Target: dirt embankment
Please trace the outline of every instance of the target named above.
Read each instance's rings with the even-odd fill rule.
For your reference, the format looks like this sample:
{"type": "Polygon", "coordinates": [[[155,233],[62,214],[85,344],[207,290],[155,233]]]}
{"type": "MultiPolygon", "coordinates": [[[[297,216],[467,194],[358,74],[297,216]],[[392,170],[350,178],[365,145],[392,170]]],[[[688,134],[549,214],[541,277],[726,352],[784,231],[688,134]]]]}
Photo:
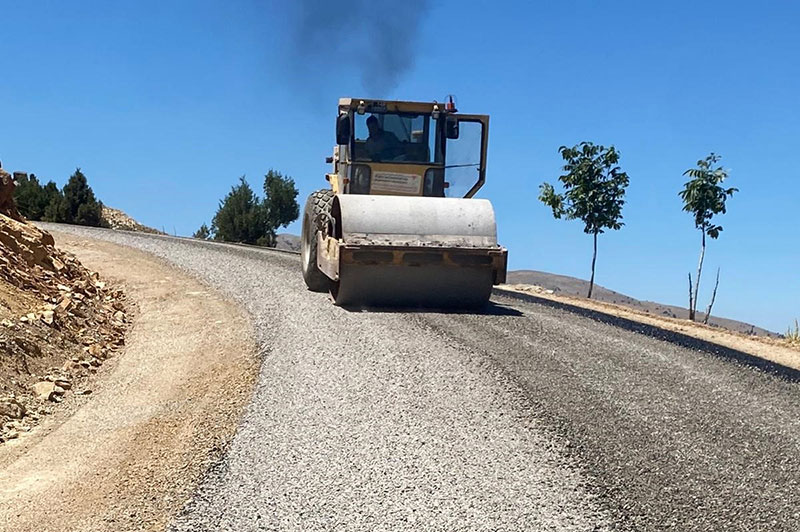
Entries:
{"type": "Polygon", "coordinates": [[[43,415],[52,412],[55,405],[71,394],[89,394],[92,390],[85,386],[87,377],[123,345],[127,318],[124,293],[84,267],[75,257],[56,248],[51,234],[0,213],[0,443],[15,439],[35,426],[43,415]]]}
{"type": "Polygon", "coordinates": [[[183,508],[209,464],[218,459],[233,435],[242,410],[250,396],[259,365],[250,322],[242,310],[219,295],[216,291],[147,254],[117,245],[54,233],[59,246],[73,252],[84,264],[122,287],[137,312],[127,333],[124,351],[100,368],[92,383],[93,394],[68,397],[55,415],[49,416],[36,430],[0,447],[0,529],[18,532],[60,530],[101,531],[138,530],[164,530],[171,517],[183,508]]]}

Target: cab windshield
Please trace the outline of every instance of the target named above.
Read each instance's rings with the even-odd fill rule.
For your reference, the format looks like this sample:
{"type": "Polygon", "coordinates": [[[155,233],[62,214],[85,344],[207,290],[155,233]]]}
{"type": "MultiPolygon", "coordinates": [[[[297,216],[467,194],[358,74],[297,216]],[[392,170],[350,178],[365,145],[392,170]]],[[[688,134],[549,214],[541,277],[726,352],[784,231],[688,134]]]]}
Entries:
{"type": "Polygon", "coordinates": [[[443,136],[438,119],[432,119],[430,115],[402,113],[367,113],[362,115],[355,114],[354,160],[359,161],[428,164],[443,164],[442,141],[443,136]]]}

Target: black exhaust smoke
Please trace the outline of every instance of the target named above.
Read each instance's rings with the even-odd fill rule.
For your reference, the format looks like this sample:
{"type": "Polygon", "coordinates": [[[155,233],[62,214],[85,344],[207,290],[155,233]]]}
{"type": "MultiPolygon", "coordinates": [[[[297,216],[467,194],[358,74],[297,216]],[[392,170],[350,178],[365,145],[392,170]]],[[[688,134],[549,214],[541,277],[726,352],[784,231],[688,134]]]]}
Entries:
{"type": "Polygon", "coordinates": [[[421,21],[428,8],[428,0],[342,0],[338,1],[316,0],[301,0],[296,4],[299,9],[295,48],[303,65],[312,66],[321,62],[336,69],[357,67],[364,87],[372,97],[382,97],[397,86],[401,78],[414,64],[414,58],[421,21]]]}

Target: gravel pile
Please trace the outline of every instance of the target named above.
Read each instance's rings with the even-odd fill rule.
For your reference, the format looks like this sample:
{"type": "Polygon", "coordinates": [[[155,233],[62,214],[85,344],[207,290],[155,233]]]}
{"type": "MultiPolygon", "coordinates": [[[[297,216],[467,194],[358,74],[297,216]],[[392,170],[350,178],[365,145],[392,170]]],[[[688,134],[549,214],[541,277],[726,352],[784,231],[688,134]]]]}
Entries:
{"type": "Polygon", "coordinates": [[[62,228],[148,250],[200,276],[242,303],[254,318],[264,358],[259,385],[226,458],[210,472],[191,506],[172,524],[172,530],[340,529],[627,530],[796,530],[800,512],[800,402],[797,383],[715,356],[545,305],[498,297],[485,315],[349,311],[332,306],[325,296],[305,291],[296,258],[272,252],[76,228],[62,228]]]}
{"type": "Polygon", "coordinates": [[[163,232],[146,226],[138,222],[122,211],[103,205],[102,212],[102,219],[111,229],[132,231],[155,234],[166,234],[163,232]]]}

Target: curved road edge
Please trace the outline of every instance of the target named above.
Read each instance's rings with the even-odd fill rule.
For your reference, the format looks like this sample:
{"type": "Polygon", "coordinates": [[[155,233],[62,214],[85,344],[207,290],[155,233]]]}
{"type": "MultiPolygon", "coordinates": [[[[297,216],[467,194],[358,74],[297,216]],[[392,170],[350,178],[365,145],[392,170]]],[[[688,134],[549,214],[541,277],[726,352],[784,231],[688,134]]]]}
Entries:
{"type": "Polygon", "coordinates": [[[41,428],[2,452],[15,455],[0,471],[0,529],[20,531],[51,529],[56,515],[59,528],[77,530],[163,529],[168,521],[183,508],[211,463],[220,459],[232,438],[245,405],[250,398],[259,368],[259,358],[253,336],[251,322],[245,311],[213,289],[152,255],[116,244],[60,233],[51,225],[59,247],[73,253],[89,267],[122,284],[140,310],[126,340],[127,346],[93,384],[93,395],[81,398],[74,411],[55,416],[41,428]]]}

